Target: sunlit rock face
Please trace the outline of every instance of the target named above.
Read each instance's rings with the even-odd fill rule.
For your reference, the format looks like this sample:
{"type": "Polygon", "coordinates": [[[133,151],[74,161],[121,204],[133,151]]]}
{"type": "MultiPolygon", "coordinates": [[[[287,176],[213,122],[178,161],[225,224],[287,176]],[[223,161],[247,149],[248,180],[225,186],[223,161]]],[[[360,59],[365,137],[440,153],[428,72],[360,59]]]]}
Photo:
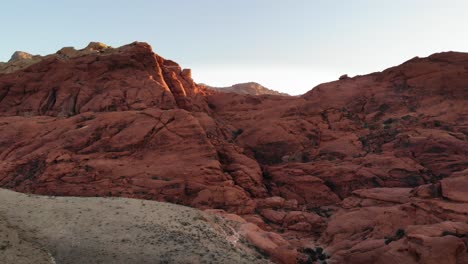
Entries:
{"type": "Polygon", "coordinates": [[[283,93],[273,90],[267,88],[257,83],[253,82],[249,82],[247,83],[241,83],[237,84],[227,87],[215,87],[204,84],[200,84],[200,86],[203,86],[209,89],[219,92],[232,93],[248,95],[278,95],[287,96],[288,94],[283,93]]]}
{"type": "Polygon", "coordinates": [[[468,54],[451,52],[435,54],[427,58],[416,58],[384,71],[322,84],[300,97],[221,93],[193,82],[190,71],[154,53],[148,44],[137,42],[115,49],[101,43],[91,43],[86,49],[63,48],[55,54],[44,56],[14,56],[19,58],[0,66],[0,186],[22,192],[66,196],[120,196],[171,202],[203,209],[220,209],[221,215],[236,214],[252,225],[244,225],[243,234],[276,262],[289,263],[326,259],[340,263],[428,262],[443,259],[445,263],[461,263],[466,257],[467,196],[463,188],[468,182],[467,106],[468,54]]]}

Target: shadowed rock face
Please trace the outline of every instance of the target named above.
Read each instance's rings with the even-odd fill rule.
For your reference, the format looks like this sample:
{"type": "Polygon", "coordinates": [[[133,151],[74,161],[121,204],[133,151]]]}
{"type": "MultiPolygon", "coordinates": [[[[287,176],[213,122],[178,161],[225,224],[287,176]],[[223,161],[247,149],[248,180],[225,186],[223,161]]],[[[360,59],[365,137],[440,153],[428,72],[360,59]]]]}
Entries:
{"type": "Polygon", "coordinates": [[[278,262],[291,263],[331,257],[328,262],[364,263],[413,262],[431,263],[431,259],[447,259],[451,263],[458,263],[466,257],[466,227],[459,223],[468,222],[466,189],[468,162],[468,109],[468,54],[451,52],[435,54],[427,58],[416,58],[384,71],[319,85],[301,97],[215,93],[193,82],[190,70],[182,70],[180,66],[153,53],[150,46],[144,43],[134,43],[116,49],[97,46],[96,50],[77,54],[64,49],[27,67],[0,75],[0,185],[17,191],[41,194],[84,196],[120,196],[172,202],[204,209],[219,209],[239,215],[256,226],[245,226],[247,237],[278,262]],[[445,253],[427,251],[431,247],[446,248],[445,253]]]}

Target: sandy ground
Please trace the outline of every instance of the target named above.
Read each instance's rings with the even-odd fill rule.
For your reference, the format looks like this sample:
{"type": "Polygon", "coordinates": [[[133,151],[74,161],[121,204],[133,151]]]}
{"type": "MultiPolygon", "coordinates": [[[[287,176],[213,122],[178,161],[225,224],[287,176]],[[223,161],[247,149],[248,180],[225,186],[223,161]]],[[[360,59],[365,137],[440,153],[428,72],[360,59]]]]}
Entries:
{"type": "Polygon", "coordinates": [[[0,189],[0,263],[32,263],[36,264],[51,263],[63,264],[70,263],[228,263],[268,263],[265,259],[241,240],[234,243],[229,241],[235,239],[227,223],[195,209],[172,204],[141,200],[120,198],[88,198],[33,196],[0,189]]]}
{"type": "Polygon", "coordinates": [[[4,219],[0,219],[0,263],[30,264],[36,264],[53,263],[47,251],[39,245],[39,244],[24,240],[21,236],[22,231],[17,228],[10,226],[4,219]]]}

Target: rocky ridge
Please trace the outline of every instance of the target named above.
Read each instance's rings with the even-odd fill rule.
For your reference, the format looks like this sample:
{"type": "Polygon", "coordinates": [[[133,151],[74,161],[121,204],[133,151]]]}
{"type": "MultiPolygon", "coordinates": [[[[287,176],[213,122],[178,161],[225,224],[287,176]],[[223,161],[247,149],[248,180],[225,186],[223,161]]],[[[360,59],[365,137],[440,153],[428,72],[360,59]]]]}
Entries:
{"type": "Polygon", "coordinates": [[[276,262],[287,263],[360,263],[368,261],[378,263],[429,263],[442,258],[448,263],[466,263],[467,192],[462,188],[467,184],[468,130],[467,113],[468,54],[451,52],[435,54],[427,58],[416,58],[382,72],[322,84],[300,97],[216,93],[194,83],[189,70],[183,70],[176,63],[154,54],[149,44],[138,43],[65,58],[53,55],[27,67],[0,74],[0,186],[27,193],[67,196],[118,196],[163,201],[187,205],[201,209],[217,209],[216,213],[238,221],[244,230],[242,234],[276,262]]]}
{"type": "Polygon", "coordinates": [[[218,92],[223,92],[240,94],[249,95],[277,95],[288,96],[288,94],[269,89],[257,83],[253,82],[249,82],[247,83],[241,83],[237,84],[227,87],[215,87],[204,84],[197,84],[200,86],[205,87],[209,89],[214,90],[218,92]]]}

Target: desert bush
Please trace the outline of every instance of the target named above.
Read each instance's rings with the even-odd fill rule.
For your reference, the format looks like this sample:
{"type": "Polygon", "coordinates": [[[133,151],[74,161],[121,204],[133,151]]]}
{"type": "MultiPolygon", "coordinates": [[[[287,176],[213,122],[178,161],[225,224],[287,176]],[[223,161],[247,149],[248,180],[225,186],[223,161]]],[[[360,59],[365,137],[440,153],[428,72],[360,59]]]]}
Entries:
{"type": "Polygon", "coordinates": [[[243,133],[243,129],[241,128],[238,129],[232,132],[232,140],[234,140],[240,135],[243,133]]]}
{"type": "Polygon", "coordinates": [[[396,241],[402,238],[406,235],[406,233],[404,229],[398,229],[393,237],[386,237],[385,240],[385,244],[387,244],[387,245],[394,241],[396,241]]]}
{"type": "Polygon", "coordinates": [[[306,255],[307,256],[307,260],[301,262],[304,264],[320,263],[325,264],[328,262],[325,260],[330,258],[330,256],[320,247],[315,247],[315,249],[310,248],[306,248],[302,249],[302,253],[306,255]]]}
{"type": "Polygon", "coordinates": [[[390,107],[390,106],[386,104],[383,104],[379,106],[379,111],[382,112],[386,112],[390,107]]]}

